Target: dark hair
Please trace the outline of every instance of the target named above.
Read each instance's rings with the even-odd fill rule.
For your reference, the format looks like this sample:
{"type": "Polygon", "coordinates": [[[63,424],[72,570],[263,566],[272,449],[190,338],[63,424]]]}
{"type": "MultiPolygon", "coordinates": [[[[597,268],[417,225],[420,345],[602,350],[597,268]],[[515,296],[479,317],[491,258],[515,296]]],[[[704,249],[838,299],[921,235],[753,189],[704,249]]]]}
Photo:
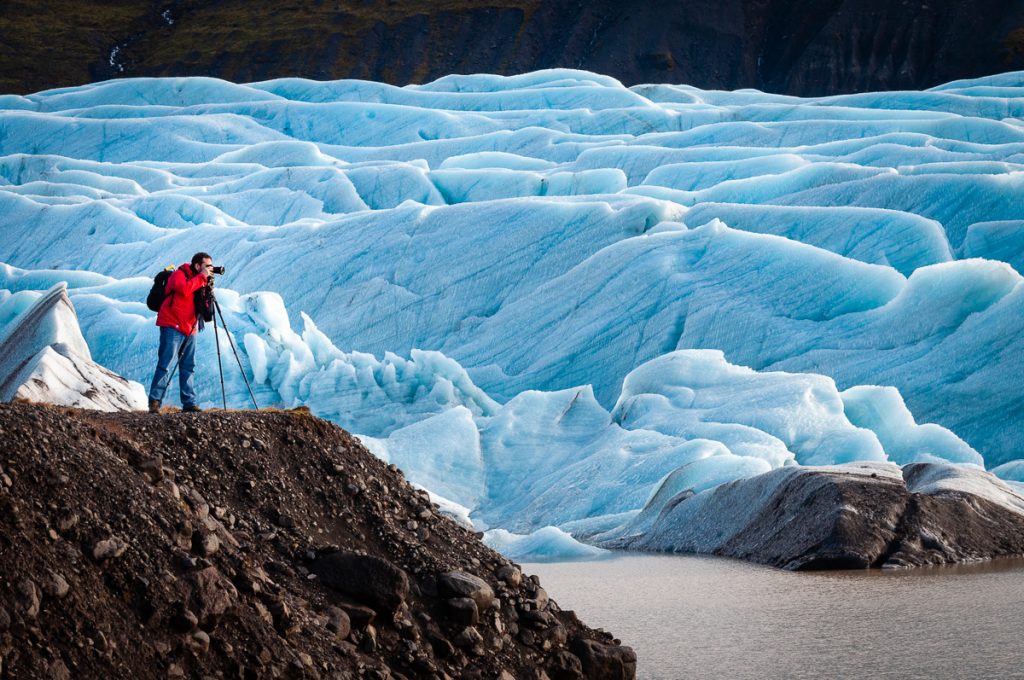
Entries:
{"type": "Polygon", "coordinates": [[[194,254],[191,260],[191,264],[194,266],[202,263],[204,259],[208,258],[212,260],[212,257],[208,254],[204,252],[198,252],[194,254]]]}

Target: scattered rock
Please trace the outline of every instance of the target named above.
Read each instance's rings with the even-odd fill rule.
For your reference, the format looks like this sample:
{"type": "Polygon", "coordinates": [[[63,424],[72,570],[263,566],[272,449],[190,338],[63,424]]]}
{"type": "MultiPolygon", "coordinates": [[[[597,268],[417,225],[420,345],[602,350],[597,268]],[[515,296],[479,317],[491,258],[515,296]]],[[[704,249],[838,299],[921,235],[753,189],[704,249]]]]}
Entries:
{"type": "Polygon", "coordinates": [[[568,632],[565,626],[556,620],[550,628],[548,628],[545,634],[545,639],[550,641],[553,647],[561,647],[568,641],[568,632]]]}
{"type": "Polygon", "coordinates": [[[340,603],[339,607],[348,615],[352,628],[361,629],[372,623],[376,617],[376,612],[371,608],[359,605],[348,603],[340,603]]]}
{"type": "Polygon", "coordinates": [[[339,607],[328,607],[327,614],[328,620],[326,626],[339,640],[345,639],[349,636],[352,627],[351,620],[347,613],[339,607]]]}
{"type": "Polygon", "coordinates": [[[468,597],[474,600],[479,611],[483,611],[489,608],[494,600],[494,592],[490,585],[475,575],[463,572],[448,572],[441,575],[438,579],[438,584],[442,592],[451,597],[468,597]]]}
{"type": "Polygon", "coordinates": [[[436,656],[442,659],[447,659],[451,657],[455,654],[455,648],[449,640],[438,633],[432,632],[428,632],[428,641],[436,656]]]}
{"type": "Polygon", "coordinates": [[[180,633],[190,633],[198,627],[199,618],[182,603],[178,603],[170,617],[170,624],[172,629],[180,633]]]}
{"type": "Polygon", "coordinates": [[[71,511],[67,511],[66,513],[62,514],[57,523],[57,527],[60,532],[65,533],[69,531],[77,525],[80,519],[78,513],[71,511]]]}
{"type": "Polygon", "coordinates": [[[174,528],[174,535],[173,539],[175,544],[182,549],[189,550],[192,546],[194,535],[193,526],[190,520],[184,518],[177,522],[174,528]]]}
{"type": "Polygon", "coordinates": [[[128,544],[119,538],[115,537],[102,540],[98,542],[93,546],[92,553],[93,558],[100,562],[113,559],[120,558],[128,548],[128,544]]]}
{"type": "Polygon", "coordinates": [[[196,630],[190,637],[190,644],[191,648],[196,654],[201,655],[205,654],[209,650],[210,644],[210,638],[208,634],[202,630],[196,630]]]}
{"type": "Polygon", "coordinates": [[[186,502],[193,510],[197,519],[201,521],[206,519],[209,515],[209,505],[203,496],[193,487],[189,487],[183,498],[186,502]]]}
{"type": "Polygon", "coordinates": [[[272,627],[274,626],[274,619],[268,608],[263,603],[256,599],[252,604],[259,617],[267,626],[272,627]]]}
{"type": "Polygon", "coordinates": [[[475,627],[470,626],[465,628],[453,638],[452,642],[455,646],[465,648],[477,645],[483,643],[483,637],[475,627]]]}
{"type": "Polygon", "coordinates": [[[548,607],[549,601],[549,597],[545,589],[537,585],[534,590],[531,597],[526,600],[534,610],[543,611],[548,607]]]}
{"type": "Polygon", "coordinates": [[[65,663],[62,660],[58,659],[50,663],[47,671],[49,680],[71,680],[71,674],[65,663]]]}
{"type": "Polygon", "coordinates": [[[546,611],[532,610],[521,612],[519,620],[535,628],[547,628],[556,624],[557,620],[552,614],[546,611]]]}
{"type": "Polygon", "coordinates": [[[378,647],[376,628],[372,625],[367,625],[362,632],[362,637],[360,646],[363,651],[371,654],[377,651],[378,647]]]}
{"type": "Polygon", "coordinates": [[[34,619],[38,616],[41,605],[41,595],[39,589],[33,581],[29,579],[23,579],[17,583],[16,590],[16,605],[18,610],[28,619],[34,619]]]}
{"type": "MultiPolygon", "coordinates": [[[[437,675],[438,671],[438,666],[430,659],[426,657],[416,657],[413,663],[413,669],[418,673],[427,676],[437,675]]],[[[511,680],[515,680],[513,677],[511,680]]]]}
{"type": "Polygon", "coordinates": [[[233,607],[238,595],[237,591],[231,582],[220,573],[217,568],[211,566],[196,573],[194,577],[195,585],[195,598],[198,604],[197,614],[200,626],[207,630],[213,630],[223,615],[233,607]]]}
{"type": "Polygon", "coordinates": [[[107,652],[110,648],[108,640],[105,634],[101,631],[97,630],[93,634],[95,648],[101,652],[107,652]]]}
{"type": "Polygon", "coordinates": [[[522,583],[522,573],[520,569],[512,565],[504,565],[497,570],[495,574],[497,578],[505,583],[509,587],[514,589],[519,587],[522,583]]]}
{"type": "Polygon", "coordinates": [[[209,557],[216,553],[220,547],[220,541],[216,534],[210,533],[194,532],[192,542],[192,548],[195,553],[205,557],[209,557]]]}
{"type": "Polygon", "coordinates": [[[156,484],[164,479],[164,464],[162,456],[158,455],[156,457],[143,461],[138,466],[139,471],[143,473],[151,484],[156,484]]]}
{"type": "Polygon", "coordinates": [[[58,599],[64,598],[70,592],[70,586],[66,580],[61,574],[51,571],[43,583],[43,589],[46,595],[58,599]]]}
{"type": "Polygon", "coordinates": [[[175,482],[170,479],[165,478],[162,482],[159,483],[159,487],[163,489],[175,500],[180,500],[181,497],[179,488],[175,482]]]}

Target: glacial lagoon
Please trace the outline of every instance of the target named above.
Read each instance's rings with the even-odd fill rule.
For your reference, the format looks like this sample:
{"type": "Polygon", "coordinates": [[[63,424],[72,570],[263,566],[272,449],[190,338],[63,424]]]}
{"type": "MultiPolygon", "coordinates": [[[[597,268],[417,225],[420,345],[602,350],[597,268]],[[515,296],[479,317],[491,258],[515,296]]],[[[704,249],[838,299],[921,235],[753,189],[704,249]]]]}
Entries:
{"type": "Polygon", "coordinates": [[[1024,678],[1020,633],[1024,628],[1024,560],[1000,560],[976,565],[877,571],[789,572],[722,558],[696,556],[627,554],[596,561],[524,564],[524,572],[536,574],[563,609],[573,609],[590,625],[608,629],[637,651],[639,680],[676,680],[695,678],[743,680],[853,678],[934,679],[949,678],[1024,678]]]}

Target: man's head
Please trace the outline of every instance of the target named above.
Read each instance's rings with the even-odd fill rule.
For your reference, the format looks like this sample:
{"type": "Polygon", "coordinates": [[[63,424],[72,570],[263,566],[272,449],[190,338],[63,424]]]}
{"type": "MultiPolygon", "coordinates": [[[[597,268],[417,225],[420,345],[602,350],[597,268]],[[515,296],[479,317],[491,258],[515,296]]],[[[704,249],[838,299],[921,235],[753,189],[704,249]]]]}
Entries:
{"type": "Polygon", "coordinates": [[[193,271],[197,274],[204,273],[208,276],[212,275],[213,263],[211,256],[204,252],[198,252],[191,258],[191,264],[193,271]]]}

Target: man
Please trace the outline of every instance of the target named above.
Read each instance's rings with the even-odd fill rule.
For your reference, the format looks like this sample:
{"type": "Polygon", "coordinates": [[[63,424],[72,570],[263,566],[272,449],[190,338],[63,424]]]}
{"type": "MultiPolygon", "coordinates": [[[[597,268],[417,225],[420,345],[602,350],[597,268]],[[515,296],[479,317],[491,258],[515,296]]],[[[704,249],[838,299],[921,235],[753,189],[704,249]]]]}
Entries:
{"type": "Polygon", "coordinates": [[[160,329],[160,340],[157,365],[149,393],[149,412],[158,413],[168,385],[168,373],[174,358],[178,357],[180,395],[183,411],[196,412],[202,410],[198,407],[193,382],[195,363],[195,335],[200,324],[197,312],[197,298],[207,299],[205,287],[213,287],[213,264],[211,256],[204,252],[198,252],[192,258],[190,263],[181,265],[169,278],[165,290],[165,297],[157,316],[156,324],[160,329]]]}

